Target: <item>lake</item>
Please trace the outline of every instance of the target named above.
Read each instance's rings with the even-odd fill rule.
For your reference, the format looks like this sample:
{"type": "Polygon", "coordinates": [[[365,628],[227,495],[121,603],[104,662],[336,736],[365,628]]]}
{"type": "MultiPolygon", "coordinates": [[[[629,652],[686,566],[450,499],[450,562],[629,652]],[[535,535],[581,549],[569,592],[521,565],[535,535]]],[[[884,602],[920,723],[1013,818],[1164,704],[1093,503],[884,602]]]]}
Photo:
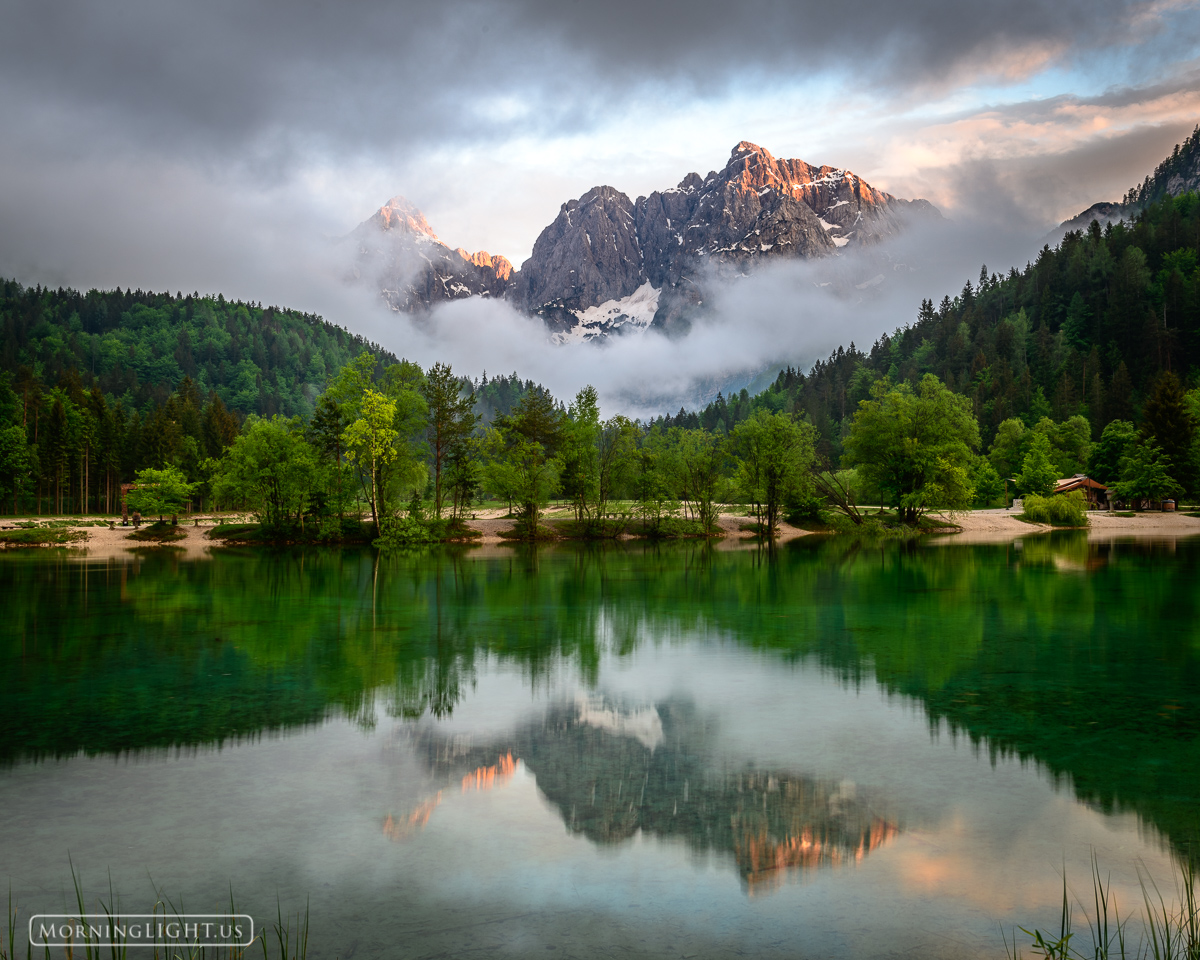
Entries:
{"type": "Polygon", "coordinates": [[[1001,957],[1013,924],[1057,929],[1063,873],[1086,901],[1092,852],[1112,879],[1123,914],[1139,908],[1138,868],[1170,888],[1173,861],[1200,850],[1200,541],[1089,543],[1085,534],[1049,534],[996,545],[866,543],[810,536],[771,551],[699,544],[445,548],[381,555],[369,550],[224,549],[194,560],[164,547],[104,561],[67,551],[0,554],[0,876],[23,914],[71,909],[72,865],[90,899],[116,889],[126,910],[149,911],[158,890],[198,913],[236,904],[260,917],[310,910],[310,957],[1001,957]]]}

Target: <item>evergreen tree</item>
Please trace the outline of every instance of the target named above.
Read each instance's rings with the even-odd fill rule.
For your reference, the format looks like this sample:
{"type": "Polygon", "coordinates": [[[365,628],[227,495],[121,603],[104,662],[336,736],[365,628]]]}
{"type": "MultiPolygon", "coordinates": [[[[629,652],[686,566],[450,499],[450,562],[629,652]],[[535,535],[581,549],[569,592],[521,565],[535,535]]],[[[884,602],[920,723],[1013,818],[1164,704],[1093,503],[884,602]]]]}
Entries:
{"type": "Polygon", "coordinates": [[[1105,426],[1099,441],[1093,446],[1088,460],[1087,473],[1093,479],[1110,486],[1120,479],[1120,464],[1127,454],[1132,444],[1136,442],[1137,435],[1133,424],[1127,421],[1115,420],[1105,426]]]}
{"type": "Polygon", "coordinates": [[[1193,455],[1197,426],[1187,405],[1183,389],[1174,373],[1166,372],[1159,377],[1150,396],[1144,406],[1140,434],[1143,440],[1153,441],[1171,464],[1172,476],[1186,490],[1196,490],[1196,472],[1193,455]]]}
{"type": "Polygon", "coordinates": [[[466,444],[478,420],[478,416],[473,411],[476,400],[473,392],[464,394],[462,384],[453,374],[450,366],[439,362],[434,364],[426,373],[421,389],[427,406],[427,435],[433,472],[435,517],[440,520],[443,509],[443,474],[451,456],[457,457],[461,470],[463,458],[470,448],[466,444]]]}

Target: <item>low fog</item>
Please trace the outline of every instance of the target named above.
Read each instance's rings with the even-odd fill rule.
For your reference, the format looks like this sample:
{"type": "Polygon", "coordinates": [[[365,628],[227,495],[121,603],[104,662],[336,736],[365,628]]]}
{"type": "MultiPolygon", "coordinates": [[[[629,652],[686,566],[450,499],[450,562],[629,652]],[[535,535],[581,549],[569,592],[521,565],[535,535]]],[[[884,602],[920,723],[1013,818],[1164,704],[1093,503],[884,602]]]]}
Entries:
{"type": "MultiPolygon", "coordinates": [[[[63,158],[25,176],[26,192],[0,196],[0,219],[21,229],[0,232],[0,273],[28,283],[105,288],[116,286],[213,294],[315,313],[425,366],[440,360],[471,377],[512,373],[542,383],[566,401],[588,382],[599,389],[606,412],[645,417],[700,406],[722,391],[728,394],[789,364],[807,370],[814,361],[853,341],[864,351],[882,334],[914,321],[922,299],[956,295],[968,279],[976,283],[982,263],[1002,274],[1035,258],[1054,222],[1029,185],[1034,180],[1051,191],[1064,159],[1058,156],[1041,167],[973,161],[944,170],[941,181],[956,200],[941,222],[918,222],[888,243],[815,261],[774,261],[732,282],[709,281],[707,302],[688,335],[671,339],[651,329],[595,342],[553,345],[541,320],[522,315],[503,302],[459,301],[417,318],[391,312],[370,283],[347,284],[349,245],[336,242],[371,212],[346,190],[291,180],[271,189],[218,180],[187,167],[160,169],[123,163],[122,176],[137,180],[141,203],[130,204],[126,192],[109,190],[115,167],[63,158]]],[[[1141,138],[1123,181],[1132,184],[1149,157],[1164,156],[1170,148],[1141,138]]],[[[458,238],[447,230],[442,237],[453,246],[458,238]]]]}
{"type": "Polygon", "coordinates": [[[615,2],[605,8],[531,0],[310,4],[299,9],[270,0],[183,5],[131,0],[98,3],[15,0],[0,35],[0,275],[30,285],[196,291],[316,313],[425,365],[442,359],[469,376],[517,372],[568,398],[589,381],[601,391],[607,411],[647,415],[694,406],[789,364],[803,368],[850,340],[862,347],[915,318],[921,299],[954,295],[986,265],[998,273],[1032,258],[1053,225],[1099,200],[1116,200],[1190,132],[1200,109],[1200,15],[1195,0],[1048,0],[859,2],[848,7],[753,0],[730,19],[728,3],[615,2]],[[604,182],[635,196],[719,166],[742,138],[782,156],[844,166],[890,194],[931,199],[950,222],[916,227],[887,245],[814,263],[774,263],[732,283],[711,283],[704,313],[686,336],[670,340],[653,331],[596,342],[553,347],[542,325],[498,302],[457,302],[419,320],[390,313],[373,288],[345,285],[336,243],[396,192],[418,205],[449,246],[502,254],[519,265],[562,202],[604,182]]]}
{"type": "Polygon", "coordinates": [[[974,285],[984,262],[991,272],[1004,273],[1036,256],[1039,239],[1030,227],[1001,229],[993,220],[915,224],[893,241],[816,261],[774,261],[733,280],[707,280],[709,297],[687,335],[669,337],[653,329],[621,334],[602,340],[555,345],[540,319],[521,314],[506,303],[476,298],[453,302],[417,318],[391,312],[380,302],[372,303],[369,315],[359,315],[361,329],[384,346],[425,366],[440,360],[471,377],[512,373],[542,383],[564,402],[589,382],[599,390],[604,412],[646,417],[704,405],[719,391],[735,392],[765,373],[772,376],[788,363],[807,371],[815,361],[852,342],[866,351],[880,335],[915,321],[922,297],[939,301],[944,294],[955,295],[969,278],[974,285]]]}

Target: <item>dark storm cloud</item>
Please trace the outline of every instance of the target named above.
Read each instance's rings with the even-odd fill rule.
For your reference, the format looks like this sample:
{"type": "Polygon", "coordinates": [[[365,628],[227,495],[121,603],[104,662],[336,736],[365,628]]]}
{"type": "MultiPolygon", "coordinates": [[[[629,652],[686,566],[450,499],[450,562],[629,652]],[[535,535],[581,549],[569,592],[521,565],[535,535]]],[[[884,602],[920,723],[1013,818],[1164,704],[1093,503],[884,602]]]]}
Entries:
{"type": "Polygon", "coordinates": [[[582,129],[647,85],[691,94],[718,93],[734,82],[831,70],[878,89],[942,81],[964,71],[1022,71],[1043,52],[1066,61],[1099,45],[1127,41],[1131,33],[1159,30],[1160,21],[1143,17],[1148,5],[1121,0],[1014,0],[986,3],[935,0],[792,3],[773,0],[676,2],[515,0],[482,3],[246,2],[165,3],[158,0],[27,2],[9,3],[0,37],[0,110],[8,128],[36,143],[78,137],[81,143],[113,145],[131,137],[143,148],[229,163],[229,150],[243,163],[274,168],[296,156],[356,154],[364,150],[400,154],[447,143],[582,129]]]}

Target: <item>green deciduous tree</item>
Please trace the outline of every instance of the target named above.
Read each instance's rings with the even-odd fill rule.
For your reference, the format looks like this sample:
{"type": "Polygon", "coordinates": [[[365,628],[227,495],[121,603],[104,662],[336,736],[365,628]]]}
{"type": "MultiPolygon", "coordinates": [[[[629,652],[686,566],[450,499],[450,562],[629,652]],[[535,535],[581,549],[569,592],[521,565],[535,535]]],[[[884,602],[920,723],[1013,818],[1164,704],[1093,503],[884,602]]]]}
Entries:
{"type": "Polygon", "coordinates": [[[364,353],[341,371],[328,388],[326,395],[337,408],[339,419],[347,425],[342,435],[345,454],[357,471],[364,499],[368,502],[373,523],[378,533],[381,520],[392,516],[413,491],[423,488],[426,482],[423,436],[426,429],[427,405],[421,391],[424,384],[424,375],[416,364],[405,361],[385,367],[376,382],[376,361],[370,354],[364,353]]]}
{"type": "Polygon", "coordinates": [[[1022,421],[1017,418],[1010,418],[1000,423],[988,453],[988,460],[1001,478],[1012,477],[1021,467],[1028,445],[1030,434],[1022,421]]]}
{"type": "Polygon", "coordinates": [[[760,409],[735,428],[731,440],[737,459],[736,481],[742,496],[756,506],[764,535],[771,537],[776,533],[784,501],[809,482],[809,471],[814,461],[815,429],[809,424],[797,421],[783,413],[770,414],[760,409]]]}
{"type": "Polygon", "coordinates": [[[1172,467],[1169,459],[1153,441],[1132,444],[1121,463],[1121,478],[1113,487],[1118,497],[1129,502],[1138,503],[1144,500],[1157,501],[1178,489],[1179,485],[1171,475],[1172,467]]]}
{"type": "Polygon", "coordinates": [[[974,505],[980,507],[992,507],[1003,496],[1005,487],[1003,480],[987,458],[979,457],[972,473],[972,483],[974,487],[974,505]]]}
{"type": "Polygon", "coordinates": [[[1050,494],[1059,478],[1059,473],[1051,459],[1051,443],[1048,435],[1043,432],[1035,432],[1032,437],[1020,471],[1015,477],[1017,488],[1021,493],[1039,496],[1046,496],[1050,494]]]}
{"type": "Polygon", "coordinates": [[[130,509],[147,516],[158,515],[161,522],[167,514],[177,514],[183,509],[196,485],[187,481],[182,471],[175,467],[169,466],[161,469],[147,468],[138,471],[135,480],[135,486],[128,491],[126,501],[130,509]]]}
{"type": "Polygon", "coordinates": [[[213,482],[215,494],[223,501],[248,504],[256,513],[265,526],[273,530],[282,530],[293,524],[301,525],[317,480],[318,466],[316,453],[304,437],[302,424],[298,417],[288,420],[278,416],[264,421],[252,417],[217,465],[213,482]]]}
{"type": "Polygon", "coordinates": [[[637,451],[638,427],[624,415],[617,415],[602,423],[597,436],[597,479],[595,513],[599,518],[608,515],[610,502],[616,498],[617,491],[628,482],[632,472],[637,451]]]}
{"type": "Polygon", "coordinates": [[[669,438],[677,478],[680,498],[689,504],[689,508],[706,533],[715,531],[717,518],[717,500],[721,486],[725,481],[729,457],[727,440],[722,436],[697,429],[681,429],[677,427],[671,430],[669,438]]]}
{"type": "Polygon", "coordinates": [[[383,512],[384,476],[387,466],[399,457],[398,447],[400,436],[394,425],[396,417],[396,403],[377,391],[368,387],[364,391],[358,404],[360,414],[344,431],[343,438],[348,454],[358,466],[368,485],[368,497],[376,536],[380,536],[380,517],[383,512]]]}
{"type": "Polygon", "coordinates": [[[915,390],[905,384],[893,388],[884,380],[873,389],[873,399],[862,402],[852,422],[843,463],[857,466],[865,481],[883,491],[905,522],[914,524],[929,509],[966,509],[972,500],[971,470],[979,443],[979,429],[968,400],[949,391],[936,377],[927,373],[915,390]]]}
{"type": "Polygon", "coordinates": [[[1050,442],[1050,458],[1059,477],[1069,477],[1081,472],[1085,469],[1091,446],[1091,426],[1088,420],[1080,415],[1075,415],[1060,423],[1056,423],[1048,418],[1041,419],[1033,428],[1034,432],[1046,435],[1050,442]]]}
{"type": "Polygon", "coordinates": [[[560,477],[561,493],[571,501],[576,522],[594,517],[593,509],[599,494],[600,481],[599,444],[601,429],[598,396],[594,387],[588,385],[578,392],[568,409],[563,431],[562,467],[560,477]]]}

